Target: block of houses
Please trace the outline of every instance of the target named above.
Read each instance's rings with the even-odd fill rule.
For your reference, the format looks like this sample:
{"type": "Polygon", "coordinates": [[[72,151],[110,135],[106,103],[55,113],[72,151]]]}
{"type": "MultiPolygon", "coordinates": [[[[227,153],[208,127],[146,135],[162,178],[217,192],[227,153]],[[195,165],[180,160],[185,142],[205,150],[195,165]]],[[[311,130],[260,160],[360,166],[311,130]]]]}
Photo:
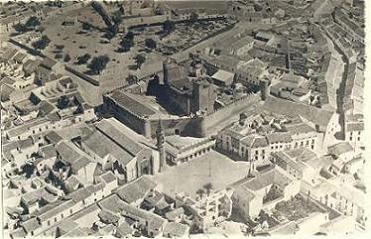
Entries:
{"type": "Polygon", "coordinates": [[[314,179],[319,176],[321,169],[326,166],[326,162],[321,161],[317,156],[316,153],[309,149],[302,147],[302,148],[280,151],[271,154],[271,161],[276,165],[283,169],[295,178],[299,180],[303,180],[310,181],[314,179]]]}
{"type": "Polygon", "coordinates": [[[120,199],[120,198],[117,194],[113,194],[98,203],[101,208],[108,211],[115,213],[113,214],[118,214],[131,221],[131,225],[135,228],[143,227],[142,233],[144,233],[144,236],[155,237],[161,235],[167,222],[166,220],[157,215],[136,207],[127,203],[120,199]]]}
{"type": "Polygon", "coordinates": [[[298,194],[300,190],[300,181],[286,174],[283,170],[276,167],[269,169],[264,172],[258,172],[255,176],[244,179],[232,185],[234,192],[232,196],[233,206],[239,211],[241,216],[246,219],[253,219],[258,216],[261,210],[264,209],[268,210],[274,208],[277,203],[281,201],[286,201],[298,194]]]}

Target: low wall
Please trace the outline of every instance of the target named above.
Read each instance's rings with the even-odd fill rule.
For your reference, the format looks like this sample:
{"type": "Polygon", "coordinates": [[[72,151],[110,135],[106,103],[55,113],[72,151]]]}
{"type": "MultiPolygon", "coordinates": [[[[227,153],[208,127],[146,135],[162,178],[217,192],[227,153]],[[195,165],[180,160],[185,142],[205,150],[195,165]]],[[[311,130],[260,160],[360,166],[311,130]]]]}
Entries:
{"type": "Polygon", "coordinates": [[[79,71],[75,70],[75,69],[68,66],[65,66],[65,69],[68,71],[81,78],[96,86],[99,86],[100,84],[100,82],[98,80],[94,79],[79,71]]]}

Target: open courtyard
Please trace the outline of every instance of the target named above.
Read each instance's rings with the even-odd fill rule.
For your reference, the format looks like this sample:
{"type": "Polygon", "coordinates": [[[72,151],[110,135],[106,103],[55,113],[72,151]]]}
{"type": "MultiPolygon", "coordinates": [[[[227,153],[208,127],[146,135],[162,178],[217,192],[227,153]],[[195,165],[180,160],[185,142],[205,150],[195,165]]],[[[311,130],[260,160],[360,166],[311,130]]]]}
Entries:
{"type": "Polygon", "coordinates": [[[184,163],[175,167],[170,167],[162,173],[154,176],[155,181],[162,185],[164,192],[170,195],[183,192],[194,198],[197,196],[196,192],[200,189],[207,183],[211,182],[215,191],[226,188],[229,185],[243,178],[247,175],[249,166],[248,162],[236,162],[225,156],[215,151],[210,151],[202,156],[186,163],[184,163]]]}

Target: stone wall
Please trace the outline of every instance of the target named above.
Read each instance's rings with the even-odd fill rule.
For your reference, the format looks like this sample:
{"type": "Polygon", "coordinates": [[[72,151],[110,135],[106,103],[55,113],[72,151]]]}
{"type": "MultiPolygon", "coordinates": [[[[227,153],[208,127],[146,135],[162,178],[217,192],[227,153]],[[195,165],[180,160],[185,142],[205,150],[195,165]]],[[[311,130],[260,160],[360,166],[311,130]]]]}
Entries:
{"type": "Polygon", "coordinates": [[[201,123],[201,127],[202,131],[200,132],[204,135],[212,135],[217,133],[215,129],[219,124],[227,120],[235,115],[237,115],[244,111],[249,107],[260,102],[261,98],[260,93],[253,93],[239,100],[238,100],[233,103],[215,111],[212,113],[204,117],[201,123]]]}

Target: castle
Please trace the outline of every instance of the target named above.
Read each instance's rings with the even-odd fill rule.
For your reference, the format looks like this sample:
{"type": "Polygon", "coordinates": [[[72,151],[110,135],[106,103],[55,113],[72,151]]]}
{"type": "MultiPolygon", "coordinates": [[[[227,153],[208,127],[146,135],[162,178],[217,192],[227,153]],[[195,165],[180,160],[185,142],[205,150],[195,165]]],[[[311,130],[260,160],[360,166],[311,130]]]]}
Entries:
{"type": "Polygon", "coordinates": [[[162,82],[159,80],[149,80],[148,85],[147,94],[157,97],[157,103],[169,113],[165,113],[155,106],[144,103],[137,95],[132,93],[125,88],[116,90],[103,96],[105,111],[111,114],[137,132],[149,138],[155,137],[159,118],[161,117],[162,127],[167,134],[178,134],[183,136],[202,137],[209,136],[215,134],[223,122],[228,121],[232,115],[238,116],[241,112],[246,111],[249,107],[253,107],[261,101],[266,99],[266,94],[268,94],[268,86],[266,82],[261,82],[262,93],[245,92],[231,95],[226,95],[225,91],[233,89],[230,86],[226,87],[217,87],[210,76],[210,69],[197,57],[191,55],[191,60],[179,63],[173,59],[169,58],[163,62],[163,77],[162,82]],[[218,98],[222,99],[228,97],[230,100],[224,104],[220,104],[218,98]]]}

